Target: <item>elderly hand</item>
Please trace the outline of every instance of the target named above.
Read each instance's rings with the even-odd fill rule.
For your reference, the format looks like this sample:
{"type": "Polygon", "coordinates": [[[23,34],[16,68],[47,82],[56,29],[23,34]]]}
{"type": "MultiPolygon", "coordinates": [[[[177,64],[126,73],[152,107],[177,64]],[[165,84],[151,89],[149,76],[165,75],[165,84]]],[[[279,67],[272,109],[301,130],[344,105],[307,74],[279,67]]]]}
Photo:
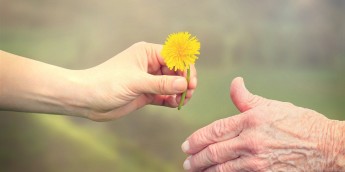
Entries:
{"type": "Polygon", "coordinates": [[[232,82],[231,89],[231,97],[235,105],[243,113],[224,119],[218,120],[194,133],[181,145],[184,152],[190,155],[184,163],[184,168],[189,171],[221,172],[238,171],[345,171],[345,129],[344,122],[330,120],[315,111],[295,106],[289,103],[270,100],[251,94],[245,87],[242,78],[237,78],[232,82]]]}

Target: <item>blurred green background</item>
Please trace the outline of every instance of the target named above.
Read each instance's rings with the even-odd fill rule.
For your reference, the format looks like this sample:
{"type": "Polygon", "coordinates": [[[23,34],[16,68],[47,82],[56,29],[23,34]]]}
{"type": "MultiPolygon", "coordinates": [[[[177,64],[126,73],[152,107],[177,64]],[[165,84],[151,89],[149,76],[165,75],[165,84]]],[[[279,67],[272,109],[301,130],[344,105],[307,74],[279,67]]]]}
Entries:
{"type": "Polygon", "coordinates": [[[0,171],[67,171],[140,171],[144,172],[159,171],[182,171],[182,164],[186,156],[182,153],[180,146],[184,139],[197,129],[219,119],[239,113],[229,100],[229,84],[236,75],[244,77],[248,89],[254,93],[268,98],[291,102],[296,105],[316,110],[331,119],[345,120],[345,1],[341,0],[318,1],[314,0],[295,1],[283,0],[206,1],[191,1],[129,0],[123,1],[101,0],[0,0],[0,49],[6,51],[51,64],[72,69],[85,69],[96,65],[112,57],[136,42],[144,41],[162,44],[169,33],[181,31],[188,31],[199,38],[201,42],[201,54],[196,66],[198,70],[198,87],[192,100],[181,110],[149,106],[116,121],[100,123],[78,118],[53,115],[30,114],[0,111],[0,171]]]}

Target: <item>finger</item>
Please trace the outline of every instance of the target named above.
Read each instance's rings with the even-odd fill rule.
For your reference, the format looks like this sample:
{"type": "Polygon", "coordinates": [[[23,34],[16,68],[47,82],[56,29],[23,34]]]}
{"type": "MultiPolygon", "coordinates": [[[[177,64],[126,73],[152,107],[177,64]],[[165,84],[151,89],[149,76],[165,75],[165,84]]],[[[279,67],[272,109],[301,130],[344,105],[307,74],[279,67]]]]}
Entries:
{"type": "Polygon", "coordinates": [[[173,70],[171,70],[166,66],[162,66],[161,68],[162,74],[160,75],[177,75],[177,72],[173,70]]]}
{"type": "Polygon", "coordinates": [[[188,90],[186,94],[186,99],[190,99],[192,96],[194,92],[194,88],[193,90],[188,90]]]}
{"type": "Polygon", "coordinates": [[[224,172],[239,171],[244,170],[243,164],[245,163],[241,157],[234,160],[229,161],[221,164],[215,165],[203,171],[206,172],[224,172]]]}
{"type": "Polygon", "coordinates": [[[243,128],[245,115],[241,114],[242,115],[237,115],[227,118],[219,120],[218,120],[207,126],[202,128],[195,132],[189,137],[187,139],[182,145],[182,149],[185,153],[190,154],[194,154],[200,151],[209,145],[214,143],[223,141],[231,139],[239,135],[241,132],[243,128]]]}
{"type": "MultiPolygon", "coordinates": [[[[161,51],[163,46],[159,44],[148,43],[144,42],[139,42],[141,43],[137,43],[136,45],[141,48],[145,51],[148,58],[149,69],[148,69],[150,74],[153,74],[152,71],[156,71],[156,69],[162,67],[161,72],[162,70],[162,75],[178,75],[186,77],[186,71],[183,72],[179,71],[175,71],[168,69],[164,60],[161,55],[161,51]]],[[[188,88],[196,88],[196,84],[197,72],[194,64],[193,63],[190,67],[190,79],[192,82],[188,85],[188,88]],[[192,81],[193,79],[196,81],[192,81]]]]}
{"type": "Polygon", "coordinates": [[[257,106],[264,105],[268,105],[276,101],[271,100],[264,98],[260,96],[254,95],[247,90],[244,84],[243,78],[239,77],[236,77],[232,82],[230,88],[230,95],[233,102],[240,112],[243,112],[253,108],[257,106]]]}
{"type": "Polygon", "coordinates": [[[177,102],[176,101],[176,95],[156,95],[152,101],[151,104],[154,105],[170,107],[174,108],[178,106],[177,102]]]}
{"type": "MultiPolygon", "coordinates": [[[[186,95],[184,104],[186,104],[186,102],[188,102],[192,97],[195,91],[195,89],[188,89],[186,95]]],[[[177,103],[179,104],[181,100],[182,94],[177,94],[176,99],[177,103]]]]}
{"type": "Polygon", "coordinates": [[[254,157],[242,156],[239,157],[239,158],[232,160],[228,161],[224,163],[212,166],[204,171],[205,172],[221,172],[240,171],[267,171],[268,166],[270,166],[269,160],[268,162],[267,159],[262,159],[254,157]]]}
{"type": "Polygon", "coordinates": [[[146,58],[143,58],[142,55],[140,55],[141,58],[140,59],[142,64],[146,64],[147,62],[147,69],[149,74],[160,75],[162,75],[162,71],[161,67],[166,67],[166,64],[164,60],[161,55],[161,53],[163,46],[159,44],[156,44],[144,42],[138,42],[140,43],[136,43],[134,47],[138,48],[137,53],[139,50],[143,53],[142,54],[145,54],[146,58]]]}
{"type": "MultiPolygon", "coordinates": [[[[192,95],[194,94],[194,90],[188,90],[186,94],[185,100],[187,100],[191,99],[192,95]]],[[[176,99],[177,102],[179,103],[181,100],[182,95],[181,94],[177,94],[176,99]]]]}
{"type": "Polygon", "coordinates": [[[209,167],[217,164],[221,164],[234,159],[238,158],[246,149],[246,148],[240,139],[235,138],[233,139],[213,144],[210,145],[201,151],[196,154],[190,157],[185,161],[190,161],[183,164],[189,163],[190,171],[199,171],[205,169],[209,167]]]}
{"type": "Polygon", "coordinates": [[[143,47],[146,52],[147,58],[148,56],[149,64],[159,64],[161,66],[166,66],[166,64],[164,60],[161,55],[161,50],[162,52],[163,45],[159,44],[156,44],[144,42],[140,42],[139,44],[143,47]],[[152,62],[154,63],[149,63],[152,62]]]}
{"type": "Polygon", "coordinates": [[[158,76],[147,74],[141,79],[141,84],[137,84],[135,91],[139,94],[143,94],[147,93],[161,95],[171,95],[181,93],[187,89],[187,83],[185,78],[178,76],[158,75],[158,76]]]}
{"type": "Polygon", "coordinates": [[[190,74],[190,78],[189,82],[188,89],[195,89],[197,86],[197,73],[196,69],[194,65],[191,65],[190,70],[191,70],[190,74]]]}
{"type": "Polygon", "coordinates": [[[188,86],[188,89],[196,89],[197,85],[197,79],[198,78],[195,77],[191,78],[188,86]]]}
{"type": "MultiPolygon", "coordinates": [[[[189,82],[190,84],[188,88],[196,88],[197,81],[196,83],[197,77],[197,71],[194,64],[190,66],[190,82],[189,82]]],[[[187,78],[187,71],[182,71],[178,70],[177,73],[177,75],[183,76],[183,77],[187,78]]]]}
{"type": "Polygon", "coordinates": [[[177,94],[176,97],[176,101],[179,105],[180,103],[182,94],[181,96],[181,94],[177,94]]]}
{"type": "MultiPolygon", "coordinates": [[[[177,95],[175,101],[176,99],[177,104],[180,104],[181,100],[181,95],[177,95]]],[[[183,101],[183,106],[187,104],[189,102],[190,98],[185,98],[184,103],[183,101]]]]}

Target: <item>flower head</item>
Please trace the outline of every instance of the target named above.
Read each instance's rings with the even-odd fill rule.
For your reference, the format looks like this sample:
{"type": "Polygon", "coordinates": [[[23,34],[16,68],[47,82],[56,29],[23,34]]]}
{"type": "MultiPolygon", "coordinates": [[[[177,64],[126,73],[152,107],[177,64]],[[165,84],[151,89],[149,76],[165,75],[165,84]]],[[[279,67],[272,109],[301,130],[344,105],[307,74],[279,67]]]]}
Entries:
{"type": "Polygon", "coordinates": [[[199,59],[196,55],[200,54],[199,49],[200,51],[200,43],[195,36],[191,38],[191,34],[187,32],[179,32],[177,33],[173,33],[169,35],[163,47],[161,54],[166,64],[170,70],[174,69],[175,71],[179,70],[184,71],[189,68],[191,64],[194,64],[196,59],[199,59]]]}

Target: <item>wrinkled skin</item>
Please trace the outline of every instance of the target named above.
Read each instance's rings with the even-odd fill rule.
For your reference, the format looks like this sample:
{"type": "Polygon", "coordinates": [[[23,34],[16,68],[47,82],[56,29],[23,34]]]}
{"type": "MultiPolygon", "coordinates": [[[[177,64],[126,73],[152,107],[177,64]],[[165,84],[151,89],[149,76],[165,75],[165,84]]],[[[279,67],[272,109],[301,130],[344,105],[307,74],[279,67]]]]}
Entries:
{"type": "Polygon", "coordinates": [[[242,171],[340,171],[345,167],[336,163],[338,156],[344,149],[344,142],[340,142],[344,134],[340,127],[344,124],[339,121],[333,121],[312,110],[295,106],[289,103],[270,100],[251,94],[245,87],[242,78],[235,78],[231,86],[231,97],[235,105],[241,112],[241,114],[216,121],[192,134],[182,146],[183,151],[190,155],[184,163],[184,168],[189,171],[219,172],[242,171]]]}

